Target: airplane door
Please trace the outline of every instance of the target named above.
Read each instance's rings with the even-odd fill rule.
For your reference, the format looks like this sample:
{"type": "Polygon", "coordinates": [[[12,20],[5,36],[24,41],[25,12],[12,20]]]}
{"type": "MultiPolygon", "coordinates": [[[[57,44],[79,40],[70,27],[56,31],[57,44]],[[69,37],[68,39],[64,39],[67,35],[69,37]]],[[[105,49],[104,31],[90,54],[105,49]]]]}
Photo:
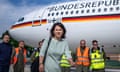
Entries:
{"type": "Polygon", "coordinates": [[[45,14],[47,10],[45,9],[43,10],[41,10],[36,13],[33,18],[32,24],[33,28],[35,26],[41,26],[44,21],[47,21],[45,19],[46,15],[47,14],[45,14]],[[39,14],[41,15],[38,15],[39,14]]]}

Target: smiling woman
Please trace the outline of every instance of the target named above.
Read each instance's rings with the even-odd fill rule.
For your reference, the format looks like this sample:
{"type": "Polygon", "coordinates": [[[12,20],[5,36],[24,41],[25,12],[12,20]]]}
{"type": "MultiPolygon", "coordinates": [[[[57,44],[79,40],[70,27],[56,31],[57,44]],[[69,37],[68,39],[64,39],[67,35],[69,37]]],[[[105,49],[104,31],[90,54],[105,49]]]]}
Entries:
{"type": "Polygon", "coordinates": [[[62,54],[65,54],[67,58],[67,60],[71,63],[69,64],[73,64],[72,58],[71,56],[71,52],[70,54],[69,49],[67,41],[65,40],[66,30],[64,26],[62,25],[64,24],[59,23],[55,23],[51,29],[50,34],[51,32],[51,40],[47,39],[46,38],[41,49],[40,54],[40,58],[39,60],[40,64],[39,62],[40,66],[39,64],[40,69],[39,67],[40,72],[44,72],[43,71],[45,68],[45,72],[61,72],[61,68],[60,68],[59,64],[62,54]],[[43,59],[45,59],[45,63],[43,66],[43,59]],[[49,46],[47,47],[48,42],[49,42],[49,46]]]}

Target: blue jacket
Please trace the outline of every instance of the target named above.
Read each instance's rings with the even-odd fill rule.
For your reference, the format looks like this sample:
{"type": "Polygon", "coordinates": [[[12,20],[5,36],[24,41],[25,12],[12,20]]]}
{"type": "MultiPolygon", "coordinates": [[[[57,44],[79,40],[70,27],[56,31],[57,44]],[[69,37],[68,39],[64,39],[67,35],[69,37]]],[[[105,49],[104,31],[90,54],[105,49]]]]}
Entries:
{"type": "Polygon", "coordinates": [[[6,43],[2,42],[4,43],[0,43],[0,65],[9,65],[10,63],[12,51],[12,45],[8,44],[10,43],[6,43]]]}

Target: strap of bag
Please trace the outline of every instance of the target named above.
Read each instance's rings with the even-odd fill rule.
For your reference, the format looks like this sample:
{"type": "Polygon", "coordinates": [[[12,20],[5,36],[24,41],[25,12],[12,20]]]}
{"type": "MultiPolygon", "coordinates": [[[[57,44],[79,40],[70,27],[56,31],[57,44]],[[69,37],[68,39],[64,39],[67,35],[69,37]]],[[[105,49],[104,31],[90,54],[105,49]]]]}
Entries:
{"type": "Polygon", "coordinates": [[[45,51],[43,62],[44,65],[45,63],[46,57],[48,50],[50,43],[52,38],[50,36],[48,43],[48,44],[45,51]]]}

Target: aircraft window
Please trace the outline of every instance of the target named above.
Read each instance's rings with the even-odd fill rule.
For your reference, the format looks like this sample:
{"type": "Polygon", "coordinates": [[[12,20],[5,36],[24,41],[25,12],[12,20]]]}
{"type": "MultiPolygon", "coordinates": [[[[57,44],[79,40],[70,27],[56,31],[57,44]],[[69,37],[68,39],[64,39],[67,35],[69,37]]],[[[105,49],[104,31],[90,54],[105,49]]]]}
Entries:
{"type": "Polygon", "coordinates": [[[84,10],[81,10],[81,13],[84,13],[84,10]]]}
{"type": "Polygon", "coordinates": [[[77,14],[80,12],[77,10],[76,13],[77,14]]]}
{"type": "Polygon", "coordinates": [[[20,22],[24,20],[24,17],[23,17],[19,19],[18,22],[20,22]]]}
{"type": "Polygon", "coordinates": [[[107,8],[104,8],[105,13],[107,10],[107,8]]]}
{"type": "Polygon", "coordinates": [[[47,15],[50,16],[50,13],[47,15]]]}
{"type": "Polygon", "coordinates": [[[99,7],[98,12],[101,12],[101,9],[99,7]]]}
{"type": "Polygon", "coordinates": [[[85,11],[88,13],[91,11],[89,10],[85,11]]]}
{"type": "Polygon", "coordinates": [[[52,13],[52,16],[54,16],[54,13],[52,13]]]}
{"type": "Polygon", "coordinates": [[[73,14],[73,11],[71,11],[71,14],[73,14]]]}
{"type": "Polygon", "coordinates": [[[111,11],[114,9],[111,7],[110,10],[111,11]]]}
{"type": "Polygon", "coordinates": [[[118,7],[116,7],[116,10],[119,10],[120,8],[118,7]]]}
{"type": "Polygon", "coordinates": [[[95,9],[93,9],[92,11],[94,14],[95,10],[95,9]]]}
{"type": "Polygon", "coordinates": [[[63,15],[63,12],[61,12],[61,15],[63,15]]]}
{"type": "Polygon", "coordinates": [[[57,11],[56,15],[58,16],[59,13],[57,11]]]}
{"type": "Polygon", "coordinates": [[[68,11],[66,11],[66,16],[68,13],[68,11]]]}

